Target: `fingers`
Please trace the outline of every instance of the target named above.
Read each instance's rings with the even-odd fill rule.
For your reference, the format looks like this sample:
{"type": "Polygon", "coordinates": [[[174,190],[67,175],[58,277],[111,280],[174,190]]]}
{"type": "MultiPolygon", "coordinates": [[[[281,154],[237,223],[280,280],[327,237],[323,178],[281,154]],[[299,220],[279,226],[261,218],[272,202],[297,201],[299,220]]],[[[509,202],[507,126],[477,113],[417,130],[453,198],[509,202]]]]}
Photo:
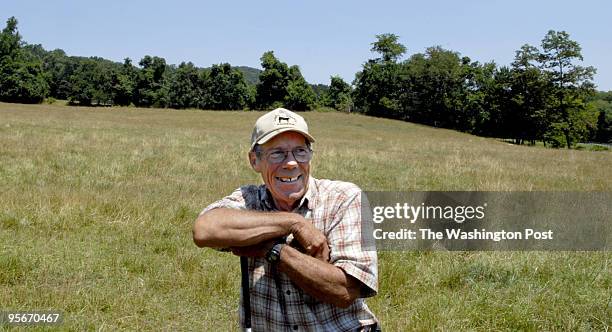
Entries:
{"type": "Polygon", "coordinates": [[[324,245],[311,253],[311,256],[316,258],[325,262],[329,262],[330,251],[328,246],[326,242],[325,241],[324,245]]]}
{"type": "Polygon", "coordinates": [[[295,228],[293,233],[294,237],[304,249],[305,253],[311,256],[327,262],[329,259],[329,254],[330,252],[327,240],[323,233],[315,227],[310,222],[306,221],[295,228]]]}

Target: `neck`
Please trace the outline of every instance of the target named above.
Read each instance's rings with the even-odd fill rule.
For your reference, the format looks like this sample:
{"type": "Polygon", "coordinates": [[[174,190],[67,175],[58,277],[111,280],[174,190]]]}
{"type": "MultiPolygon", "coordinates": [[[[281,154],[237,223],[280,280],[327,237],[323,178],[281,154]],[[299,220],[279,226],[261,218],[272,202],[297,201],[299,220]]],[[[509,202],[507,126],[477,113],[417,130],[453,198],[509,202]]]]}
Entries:
{"type": "Polygon", "coordinates": [[[296,200],[291,203],[283,202],[278,201],[277,199],[273,197],[273,199],[275,206],[278,210],[286,212],[290,212],[294,210],[297,206],[299,202],[299,200],[296,200]]]}

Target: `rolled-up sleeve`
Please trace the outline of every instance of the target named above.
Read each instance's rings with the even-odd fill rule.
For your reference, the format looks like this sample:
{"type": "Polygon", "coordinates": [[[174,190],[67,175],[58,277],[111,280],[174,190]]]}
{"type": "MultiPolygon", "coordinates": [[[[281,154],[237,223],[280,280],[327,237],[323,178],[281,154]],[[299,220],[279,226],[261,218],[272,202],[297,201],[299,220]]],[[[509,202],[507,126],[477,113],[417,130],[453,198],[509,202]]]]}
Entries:
{"type": "Polygon", "coordinates": [[[343,201],[332,217],[328,235],[328,242],[330,246],[330,262],[341,269],[346,273],[357,279],[363,283],[361,297],[369,297],[377,294],[378,288],[377,256],[375,247],[370,244],[375,241],[366,237],[372,237],[371,232],[363,232],[369,228],[363,223],[372,222],[362,217],[362,199],[361,190],[355,185],[343,191],[339,198],[343,201]],[[370,245],[366,245],[363,241],[367,241],[370,245]]]}
{"type": "Polygon", "coordinates": [[[243,195],[241,188],[238,188],[229,195],[209,205],[199,214],[200,216],[209,211],[218,208],[242,209],[246,209],[245,201],[243,195]]]}

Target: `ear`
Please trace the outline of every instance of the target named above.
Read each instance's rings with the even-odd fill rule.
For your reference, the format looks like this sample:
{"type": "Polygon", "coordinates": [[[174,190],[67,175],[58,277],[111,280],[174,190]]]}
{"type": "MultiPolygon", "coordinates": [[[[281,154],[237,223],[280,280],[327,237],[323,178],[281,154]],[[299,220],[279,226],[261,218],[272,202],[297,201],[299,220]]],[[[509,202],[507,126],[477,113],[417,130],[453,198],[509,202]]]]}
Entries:
{"type": "Polygon", "coordinates": [[[260,160],[258,160],[255,152],[251,151],[250,151],[248,155],[249,161],[251,166],[256,172],[260,173],[261,171],[261,165],[260,160]]]}

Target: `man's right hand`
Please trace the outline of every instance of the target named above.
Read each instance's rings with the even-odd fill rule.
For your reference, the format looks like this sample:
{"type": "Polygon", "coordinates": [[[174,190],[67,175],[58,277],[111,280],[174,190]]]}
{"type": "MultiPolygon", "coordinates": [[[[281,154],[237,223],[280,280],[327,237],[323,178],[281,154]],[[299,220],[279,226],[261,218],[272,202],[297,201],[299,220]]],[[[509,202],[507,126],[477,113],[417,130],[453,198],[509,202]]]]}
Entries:
{"type": "Polygon", "coordinates": [[[321,231],[314,227],[314,226],[310,221],[303,219],[304,220],[294,224],[291,229],[292,234],[305,251],[305,253],[309,255],[325,262],[328,262],[330,257],[330,252],[326,237],[321,231]]]}

